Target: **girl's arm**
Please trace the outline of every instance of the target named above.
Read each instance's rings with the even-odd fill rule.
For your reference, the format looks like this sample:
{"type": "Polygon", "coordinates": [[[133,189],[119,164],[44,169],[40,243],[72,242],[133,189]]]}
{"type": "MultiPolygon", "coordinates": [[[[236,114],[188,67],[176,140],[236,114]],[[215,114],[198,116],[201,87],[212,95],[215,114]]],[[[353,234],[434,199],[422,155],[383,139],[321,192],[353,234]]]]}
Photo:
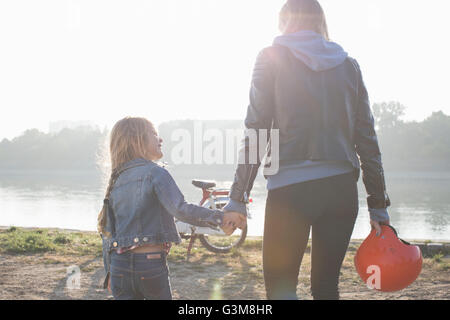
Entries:
{"type": "Polygon", "coordinates": [[[224,215],[222,211],[218,210],[213,210],[200,206],[192,204],[186,202],[184,197],[174,180],[168,171],[164,168],[157,166],[151,172],[153,179],[154,189],[160,202],[167,211],[172,215],[182,221],[190,224],[202,227],[217,227],[223,225],[223,219],[224,215]]]}

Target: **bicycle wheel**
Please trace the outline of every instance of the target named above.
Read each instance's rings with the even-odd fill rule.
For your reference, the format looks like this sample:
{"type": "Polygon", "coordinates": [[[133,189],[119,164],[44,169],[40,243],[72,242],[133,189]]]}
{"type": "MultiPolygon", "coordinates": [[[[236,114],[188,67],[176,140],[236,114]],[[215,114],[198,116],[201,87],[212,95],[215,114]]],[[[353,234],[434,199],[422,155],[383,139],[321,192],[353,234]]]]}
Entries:
{"type": "MultiPolygon", "coordinates": [[[[239,228],[230,236],[223,235],[219,235],[213,234],[215,235],[202,234],[198,235],[199,238],[203,246],[209,250],[216,253],[225,253],[230,252],[232,248],[238,247],[244,243],[246,238],[247,232],[247,226],[241,230],[239,228]]],[[[215,205],[219,210],[225,206],[225,203],[219,203],[215,205]]]]}
{"type": "Polygon", "coordinates": [[[235,229],[240,231],[239,235],[224,236],[212,235],[208,235],[202,234],[198,236],[203,246],[209,250],[216,253],[225,253],[230,252],[233,247],[238,247],[244,243],[247,233],[247,226],[243,230],[235,229]]]}

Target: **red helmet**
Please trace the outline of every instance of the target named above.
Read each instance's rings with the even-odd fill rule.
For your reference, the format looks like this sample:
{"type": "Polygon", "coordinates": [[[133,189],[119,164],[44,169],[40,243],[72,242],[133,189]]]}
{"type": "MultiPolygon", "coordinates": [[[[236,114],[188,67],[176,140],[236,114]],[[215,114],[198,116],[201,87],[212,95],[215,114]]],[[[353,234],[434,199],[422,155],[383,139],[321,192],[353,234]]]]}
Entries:
{"type": "Polygon", "coordinates": [[[361,278],[370,287],[385,292],[397,291],[405,288],[415,281],[421,271],[422,265],[422,257],[420,248],[398,238],[397,233],[393,227],[389,226],[383,225],[381,235],[377,237],[375,228],[363,242],[356,253],[354,261],[357,271],[361,278]]]}

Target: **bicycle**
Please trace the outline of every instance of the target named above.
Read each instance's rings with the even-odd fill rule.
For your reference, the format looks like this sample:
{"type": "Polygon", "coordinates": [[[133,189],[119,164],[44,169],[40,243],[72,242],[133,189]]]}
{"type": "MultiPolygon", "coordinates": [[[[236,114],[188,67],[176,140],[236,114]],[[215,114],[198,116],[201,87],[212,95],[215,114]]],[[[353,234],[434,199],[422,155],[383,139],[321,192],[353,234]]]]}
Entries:
{"type": "MultiPolygon", "coordinates": [[[[198,238],[204,247],[209,250],[216,253],[225,253],[230,252],[233,248],[238,247],[244,243],[247,235],[247,226],[242,229],[237,228],[235,232],[230,236],[226,236],[224,232],[220,229],[214,229],[206,227],[198,227],[181,221],[176,218],[175,222],[179,233],[182,239],[189,239],[190,241],[188,247],[188,256],[190,253],[194,242],[198,238]]],[[[203,194],[199,204],[201,206],[212,209],[221,209],[228,203],[230,190],[226,189],[215,189],[216,183],[212,181],[196,180],[192,180],[193,185],[201,189],[203,194]]],[[[250,219],[249,213],[246,219],[250,219]]],[[[253,202],[250,198],[248,202],[253,202]]]]}

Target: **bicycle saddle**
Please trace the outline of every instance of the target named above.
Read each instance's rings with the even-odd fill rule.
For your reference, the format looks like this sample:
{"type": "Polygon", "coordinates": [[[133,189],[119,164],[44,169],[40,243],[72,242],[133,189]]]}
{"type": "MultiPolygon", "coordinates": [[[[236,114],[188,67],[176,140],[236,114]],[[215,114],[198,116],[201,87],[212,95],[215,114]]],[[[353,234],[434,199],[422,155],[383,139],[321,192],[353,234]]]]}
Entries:
{"type": "Polygon", "coordinates": [[[216,183],[212,181],[206,181],[196,180],[192,180],[192,184],[197,187],[202,189],[206,189],[213,188],[216,186],[216,183]]]}

